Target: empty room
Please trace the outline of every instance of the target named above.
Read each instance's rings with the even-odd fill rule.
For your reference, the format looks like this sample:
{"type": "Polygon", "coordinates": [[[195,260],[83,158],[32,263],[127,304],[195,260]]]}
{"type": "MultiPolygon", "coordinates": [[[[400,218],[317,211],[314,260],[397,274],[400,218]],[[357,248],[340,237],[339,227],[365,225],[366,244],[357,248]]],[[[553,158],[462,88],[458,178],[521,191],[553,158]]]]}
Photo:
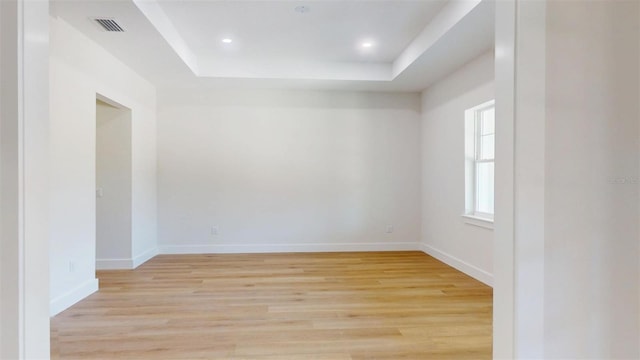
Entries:
{"type": "Polygon", "coordinates": [[[189,0],[3,0],[0,4],[0,160],[1,236],[0,359],[483,359],[640,359],[640,5],[637,1],[347,0],[273,1],[189,0]]]}

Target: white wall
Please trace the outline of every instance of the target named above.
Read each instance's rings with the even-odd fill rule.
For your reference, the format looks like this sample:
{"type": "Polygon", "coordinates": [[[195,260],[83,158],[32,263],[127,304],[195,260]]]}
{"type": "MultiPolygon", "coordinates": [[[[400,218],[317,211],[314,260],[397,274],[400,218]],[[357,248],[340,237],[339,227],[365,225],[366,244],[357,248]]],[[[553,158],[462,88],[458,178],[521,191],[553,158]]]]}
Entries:
{"type": "MultiPolygon", "coordinates": [[[[19,296],[12,296],[4,289],[4,285],[12,282],[10,268],[0,265],[0,297],[0,355],[5,356],[13,356],[15,345],[11,343],[16,342],[15,338],[9,337],[7,335],[13,336],[15,319],[11,320],[12,305],[19,296]]],[[[9,46],[15,47],[8,42],[0,35],[0,45],[0,84],[5,85],[0,87],[0,149],[4,151],[3,144],[5,140],[2,139],[4,132],[2,129],[4,127],[2,119],[4,118],[3,105],[2,99],[6,97],[5,92],[5,86],[9,85],[8,81],[3,82],[4,73],[8,70],[13,71],[13,69],[7,67],[3,54],[6,54],[8,50],[3,48],[9,46]]],[[[6,214],[6,209],[0,204],[0,257],[2,264],[6,264],[5,255],[8,251],[2,250],[12,245],[7,242],[3,223],[5,222],[6,214]]],[[[3,184],[3,179],[6,171],[4,163],[0,154],[0,200],[5,203],[4,194],[6,190],[3,184]]],[[[2,28],[5,21],[2,16],[4,7],[0,5],[0,34],[9,32],[2,28]]]]}
{"type": "Polygon", "coordinates": [[[639,33],[638,1],[617,2],[548,2],[547,7],[546,117],[545,236],[545,355],[549,358],[639,358],[638,292],[640,285],[638,274],[638,203],[639,199],[638,178],[639,67],[638,37],[639,33]]]}
{"type": "MultiPolygon", "coordinates": [[[[515,86],[516,52],[517,7],[522,5],[519,0],[495,2],[495,69],[494,80],[496,103],[496,134],[505,134],[496,138],[496,147],[495,188],[501,191],[495,191],[495,209],[496,217],[494,225],[493,270],[493,359],[509,359],[516,358],[516,345],[522,341],[519,337],[520,332],[516,333],[515,323],[517,307],[514,288],[516,271],[514,231],[515,224],[514,201],[515,190],[514,175],[515,86]]],[[[540,293],[537,298],[543,298],[544,294],[540,293]]],[[[544,314],[535,314],[539,318],[544,314]]],[[[519,43],[517,49],[522,48],[519,43]]]]}
{"type": "Polygon", "coordinates": [[[51,206],[50,273],[51,313],[56,314],[97,289],[95,274],[96,234],[95,161],[96,135],[96,95],[100,94],[132,110],[132,258],[120,259],[133,267],[153,255],[156,250],[156,233],[155,88],[122,63],[60,19],[51,19],[50,91],[51,95],[51,185],[52,189],[51,206]]]}
{"type": "MultiPolygon", "coordinates": [[[[6,293],[0,284],[0,325],[0,352],[3,356],[14,355],[9,353],[12,349],[5,349],[5,347],[12,347],[11,340],[6,338],[6,333],[12,330],[13,324],[9,320],[4,318],[9,316],[4,313],[10,310],[9,306],[12,300],[6,293]]],[[[4,223],[3,208],[0,204],[0,258],[4,264],[4,255],[3,248],[9,245],[5,243],[5,236],[3,230],[2,221],[4,223]]],[[[0,84],[3,84],[3,80],[4,67],[3,65],[4,61],[2,54],[7,52],[0,45],[0,84]]],[[[2,195],[4,191],[2,180],[3,178],[4,166],[0,155],[0,199],[2,199],[2,195]]],[[[7,277],[7,269],[0,265],[0,283],[3,284],[10,281],[7,277]]],[[[0,149],[2,149],[2,119],[4,116],[2,111],[3,107],[1,99],[0,101],[0,149]]],[[[2,15],[2,6],[0,6],[0,29],[2,29],[2,25],[4,21],[2,15]]],[[[0,99],[3,97],[4,87],[0,87],[0,99]]],[[[4,41],[0,35],[0,42],[4,43],[4,41]]]]}
{"type": "Polygon", "coordinates": [[[47,24],[48,14],[48,1],[0,1],[0,78],[0,171],[0,353],[0,359],[40,359],[49,357],[48,278],[48,204],[49,187],[47,169],[49,133],[48,92],[48,56],[49,32],[47,24]]]}
{"type": "Polygon", "coordinates": [[[96,118],[97,122],[96,137],[96,184],[99,191],[96,202],[96,251],[97,267],[100,268],[101,264],[114,262],[111,259],[132,259],[132,211],[131,192],[132,188],[131,157],[131,110],[124,108],[119,108],[98,100],[96,104],[96,118]]]}
{"type": "Polygon", "coordinates": [[[159,241],[162,252],[228,252],[417,249],[420,236],[420,102],[418,95],[301,91],[199,91],[178,90],[159,92],[158,133],[159,169],[159,241]],[[218,235],[211,234],[211,226],[218,226],[218,235]],[[394,233],[386,233],[388,224],[394,227],[394,233]]]}
{"type": "Polygon", "coordinates": [[[462,215],[465,211],[465,175],[464,171],[465,131],[465,110],[494,99],[494,57],[491,51],[472,61],[460,69],[433,85],[422,93],[422,245],[425,252],[488,284],[492,283],[493,230],[466,223],[462,215]]]}
{"type": "Polygon", "coordinates": [[[502,192],[496,212],[516,208],[510,221],[496,223],[496,286],[494,290],[494,355],[501,358],[600,359],[634,359],[640,357],[639,290],[638,202],[640,193],[637,180],[639,168],[639,57],[640,27],[639,4],[634,1],[604,2],[539,2],[519,1],[517,8],[515,3],[500,2],[497,9],[497,59],[496,78],[499,131],[514,134],[513,141],[499,143],[497,156],[513,159],[510,165],[498,174],[502,192]]]}

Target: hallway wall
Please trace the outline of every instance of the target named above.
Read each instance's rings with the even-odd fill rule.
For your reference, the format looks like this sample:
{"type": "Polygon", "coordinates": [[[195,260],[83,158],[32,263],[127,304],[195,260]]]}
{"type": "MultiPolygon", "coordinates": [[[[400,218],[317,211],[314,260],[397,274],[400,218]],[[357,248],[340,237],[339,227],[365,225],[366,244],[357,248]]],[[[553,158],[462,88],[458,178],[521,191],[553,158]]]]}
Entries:
{"type": "Polygon", "coordinates": [[[131,268],[156,254],[156,164],[155,133],[156,119],[155,88],[116,58],[60,19],[50,19],[51,38],[50,71],[51,115],[50,178],[52,191],[51,200],[50,270],[51,314],[56,314],[96,290],[99,284],[95,277],[96,263],[96,182],[95,174],[96,124],[96,95],[102,95],[132,110],[132,232],[131,257],[114,259],[117,266],[131,268]]]}

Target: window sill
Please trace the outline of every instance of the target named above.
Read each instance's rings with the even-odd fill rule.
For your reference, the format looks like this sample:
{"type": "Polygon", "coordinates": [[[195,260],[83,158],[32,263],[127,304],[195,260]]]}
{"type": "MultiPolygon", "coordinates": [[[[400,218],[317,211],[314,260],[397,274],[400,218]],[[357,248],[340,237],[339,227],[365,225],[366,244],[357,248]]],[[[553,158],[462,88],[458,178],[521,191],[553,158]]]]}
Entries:
{"type": "Polygon", "coordinates": [[[494,229],[494,223],[493,219],[486,218],[473,215],[469,214],[463,214],[462,217],[464,222],[467,224],[492,230],[494,229]]]}

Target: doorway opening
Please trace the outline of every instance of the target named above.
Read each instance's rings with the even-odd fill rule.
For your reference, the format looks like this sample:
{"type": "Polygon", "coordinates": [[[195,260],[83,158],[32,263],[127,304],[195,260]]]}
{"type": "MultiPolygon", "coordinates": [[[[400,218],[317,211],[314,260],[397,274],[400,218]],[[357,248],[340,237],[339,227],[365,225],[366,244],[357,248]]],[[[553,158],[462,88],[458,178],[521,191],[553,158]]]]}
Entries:
{"type": "Polygon", "coordinates": [[[96,95],[96,250],[96,269],[121,269],[131,268],[132,248],[132,135],[131,110],[101,95],[96,95]]]}

